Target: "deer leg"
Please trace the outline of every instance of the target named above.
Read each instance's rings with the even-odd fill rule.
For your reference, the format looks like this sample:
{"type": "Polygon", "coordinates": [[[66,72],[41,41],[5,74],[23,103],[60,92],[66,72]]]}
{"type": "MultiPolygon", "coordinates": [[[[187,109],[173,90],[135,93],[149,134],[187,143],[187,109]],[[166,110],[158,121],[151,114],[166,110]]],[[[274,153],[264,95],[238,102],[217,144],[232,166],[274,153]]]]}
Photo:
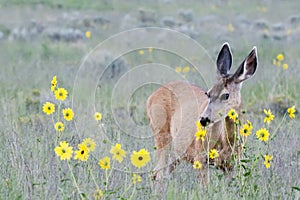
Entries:
{"type": "Polygon", "coordinates": [[[165,199],[165,195],[167,194],[169,181],[170,173],[171,173],[170,168],[168,162],[168,153],[170,149],[167,145],[166,147],[159,149],[158,150],[158,163],[155,168],[154,171],[154,177],[153,175],[154,181],[154,192],[157,199],[165,199]]]}
{"type": "Polygon", "coordinates": [[[164,176],[164,171],[166,171],[167,165],[167,159],[168,151],[168,147],[162,147],[164,148],[157,149],[158,161],[158,162],[155,168],[154,167],[154,171],[153,180],[159,180],[163,178],[164,176]]]}
{"type": "Polygon", "coordinates": [[[168,185],[168,180],[166,180],[167,175],[169,170],[168,169],[168,157],[170,150],[170,146],[172,146],[168,143],[171,141],[171,137],[170,133],[163,132],[159,132],[159,133],[155,135],[155,142],[157,149],[158,162],[154,170],[153,178],[154,182],[154,191],[156,195],[160,196],[167,193],[168,185]]]}

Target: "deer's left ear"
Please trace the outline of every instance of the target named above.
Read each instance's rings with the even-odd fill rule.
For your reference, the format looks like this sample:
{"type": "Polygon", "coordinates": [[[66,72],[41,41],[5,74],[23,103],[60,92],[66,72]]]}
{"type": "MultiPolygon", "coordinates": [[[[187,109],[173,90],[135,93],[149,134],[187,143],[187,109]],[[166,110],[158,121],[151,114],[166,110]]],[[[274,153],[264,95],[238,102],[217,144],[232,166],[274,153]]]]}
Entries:
{"type": "Polygon", "coordinates": [[[232,61],[232,56],[229,44],[227,42],[225,43],[224,43],[218,55],[217,60],[217,69],[218,75],[223,76],[227,75],[229,72],[231,67],[232,61]]]}
{"type": "Polygon", "coordinates": [[[257,53],[257,49],[255,46],[252,50],[233,75],[233,79],[235,83],[239,83],[253,76],[257,68],[258,62],[257,53]]]}

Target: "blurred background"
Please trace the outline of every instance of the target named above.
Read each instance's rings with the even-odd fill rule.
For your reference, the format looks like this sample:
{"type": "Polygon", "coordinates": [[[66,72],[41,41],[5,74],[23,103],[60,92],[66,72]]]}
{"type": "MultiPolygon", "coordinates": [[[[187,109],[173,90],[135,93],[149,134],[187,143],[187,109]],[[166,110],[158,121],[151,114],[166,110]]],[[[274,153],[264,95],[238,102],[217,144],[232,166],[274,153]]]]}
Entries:
{"type": "MultiPolygon", "coordinates": [[[[134,28],[159,27],[177,31],[198,42],[205,50],[193,58],[194,65],[174,54],[158,49],[140,48],[119,57],[109,50],[95,51],[89,58],[95,68],[107,69],[99,81],[99,86],[95,92],[95,108],[103,113],[106,133],[110,133],[107,138],[112,141],[120,140],[122,128],[113,123],[114,117],[112,111],[122,119],[127,120],[128,112],[135,124],[148,128],[148,122],[145,112],[147,98],[159,85],[147,85],[131,94],[129,105],[111,105],[111,97],[115,84],[125,72],[139,65],[147,63],[161,63],[168,66],[178,74],[177,79],[189,81],[207,89],[213,83],[215,76],[214,62],[223,42],[230,42],[233,54],[233,70],[239,65],[254,46],[258,48],[259,67],[255,76],[244,84],[242,92],[246,116],[259,126],[263,126],[263,109],[270,108],[276,117],[271,129],[278,132],[270,150],[274,157],[274,172],[268,175],[269,179],[262,178],[269,172],[262,170],[253,181],[253,191],[261,184],[263,189],[254,197],[263,198],[266,190],[273,191],[267,194],[273,198],[293,199],[300,196],[294,188],[300,186],[300,151],[299,118],[289,123],[280,123],[287,108],[296,104],[296,109],[300,104],[300,83],[299,79],[300,69],[300,17],[299,2],[295,0],[218,0],[214,1],[154,0],[132,0],[128,1],[104,0],[53,0],[0,0],[0,110],[1,114],[0,127],[1,147],[0,154],[1,166],[0,195],[3,199],[76,198],[72,190],[72,183],[63,181],[59,175],[54,175],[59,168],[54,156],[53,126],[50,121],[42,112],[42,105],[52,97],[50,93],[50,82],[55,74],[61,86],[67,88],[71,97],[76,75],[86,55],[92,51],[98,44],[115,35],[134,28]],[[109,66],[106,66],[107,60],[112,60],[109,66]],[[283,59],[278,59],[279,54],[283,54],[283,59]],[[199,76],[200,68],[203,76],[199,76]]],[[[194,179],[187,175],[191,170],[190,166],[185,165],[178,170],[177,179],[171,184],[170,197],[176,197],[176,191],[182,191],[181,199],[199,198],[194,179]],[[195,188],[191,194],[189,188],[195,188]]],[[[236,198],[234,189],[222,185],[216,174],[215,179],[216,183],[205,198],[220,198],[215,190],[228,191],[227,198],[236,198]]],[[[88,134],[83,132],[74,134],[71,127],[65,136],[74,143],[88,134]]],[[[143,143],[131,144],[129,136],[123,136],[124,146],[128,148],[143,147],[143,143]]],[[[136,199],[149,199],[152,193],[147,190],[140,190],[136,199]]],[[[146,146],[150,150],[154,145],[152,139],[148,137],[146,146]]],[[[78,88],[82,90],[80,98],[83,102],[85,98],[85,88],[78,88]]],[[[161,41],[167,40],[169,35],[158,35],[161,41]]],[[[83,184],[83,188],[92,193],[88,186],[83,184]]],[[[65,103],[72,106],[72,98],[65,103]]],[[[95,133],[100,141],[106,141],[95,133]]],[[[149,189],[149,184],[145,184],[144,188],[149,189]]],[[[118,175],[114,184],[118,185],[118,175]]],[[[152,134],[149,127],[147,134],[152,134]]],[[[140,80],[144,77],[134,77],[140,80]]],[[[255,152],[256,145],[252,145],[255,152]]]]}

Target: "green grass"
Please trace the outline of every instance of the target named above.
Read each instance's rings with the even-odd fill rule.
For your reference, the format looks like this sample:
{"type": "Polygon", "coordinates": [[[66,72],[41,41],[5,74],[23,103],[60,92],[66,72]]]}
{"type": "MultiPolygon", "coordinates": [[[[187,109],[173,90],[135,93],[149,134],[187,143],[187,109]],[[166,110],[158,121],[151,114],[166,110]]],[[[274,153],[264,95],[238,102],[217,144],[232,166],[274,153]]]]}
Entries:
{"type": "MultiPolygon", "coordinates": [[[[128,153],[126,161],[119,165],[115,164],[116,170],[112,171],[105,196],[109,199],[155,199],[152,189],[151,173],[141,173],[142,181],[133,192],[133,188],[123,191],[131,184],[131,174],[122,171],[136,170],[130,165],[129,154],[134,150],[145,148],[151,152],[151,161],[144,170],[147,172],[153,169],[156,163],[156,157],[152,135],[145,112],[147,97],[159,86],[155,83],[142,85],[129,94],[129,88],[134,86],[130,81],[115,88],[122,75],[139,65],[155,62],[164,64],[172,68],[190,65],[184,59],[164,51],[156,50],[150,53],[145,50],[145,55],[140,55],[135,51],[122,56],[128,65],[120,75],[111,80],[109,72],[93,85],[95,91],[92,97],[88,96],[91,88],[84,87],[90,82],[79,85],[75,94],[73,94],[75,76],[86,53],[104,39],[104,35],[115,34],[117,29],[113,23],[122,19],[111,17],[111,28],[98,35],[92,35],[92,40],[83,40],[73,43],[59,41],[54,42],[43,36],[30,40],[10,40],[6,38],[0,41],[0,143],[1,147],[0,154],[0,199],[80,199],[66,162],[58,160],[53,150],[57,144],[52,118],[42,113],[42,105],[47,101],[55,102],[50,90],[50,82],[53,76],[57,75],[59,86],[67,89],[71,94],[61,107],[73,106],[76,121],[66,124],[66,131],[61,139],[69,142],[75,149],[84,137],[93,137],[97,144],[96,150],[89,159],[87,164],[71,160],[71,165],[80,189],[88,199],[92,199],[96,186],[92,177],[94,175],[97,183],[103,191],[105,187],[105,175],[97,164],[99,159],[109,155],[110,146],[119,141],[128,153]],[[101,129],[93,118],[94,108],[103,114],[101,129]],[[113,102],[111,96],[118,88],[120,93],[113,102]],[[92,98],[96,99],[94,105],[88,104],[92,98]],[[124,126],[131,122],[133,126],[124,126]]],[[[169,182],[169,189],[166,195],[167,199],[295,199],[300,197],[300,178],[299,163],[300,157],[299,112],[294,120],[287,119],[281,123],[285,109],[293,105],[298,109],[300,104],[299,57],[299,44],[292,39],[279,41],[260,37],[260,31],[250,28],[248,33],[240,34],[238,28],[237,32],[229,33],[225,30],[228,23],[234,21],[238,14],[242,13],[251,21],[266,19],[270,24],[280,22],[296,31],[288,22],[289,17],[296,13],[297,1],[280,2],[274,3],[270,1],[261,2],[219,1],[215,3],[216,10],[212,9],[213,4],[209,2],[198,3],[194,2],[192,6],[185,2],[174,4],[155,3],[148,1],[141,7],[156,10],[159,17],[167,15],[174,16],[180,8],[192,8],[196,21],[207,15],[215,15],[225,20],[211,25],[215,32],[206,32],[205,26],[200,32],[200,37],[196,40],[202,44],[214,60],[223,41],[229,41],[233,50],[233,70],[240,64],[254,45],[258,47],[259,67],[256,76],[244,83],[242,91],[243,99],[243,108],[247,110],[245,117],[253,122],[255,131],[264,126],[263,122],[263,108],[271,108],[275,115],[275,119],[270,126],[270,130],[274,132],[278,128],[277,134],[268,147],[268,153],[275,157],[270,170],[265,169],[262,158],[259,159],[254,170],[238,178],[239,168],[233,171],[234,180],[224,176],[221,171],[211,168],[210,182],[207,186],[197,183],[197,174],[190,164],[183,163],[176,169],[169,182]],[[272,65],[272,61],[278,53],[284,53],[289,69],[285,70],[272,65]],[[260,7],[266,7],[268,12],[260,12],[260,7]]],[[[1,0],[0,5],[5,17],[0,22],[0,30],[8,36],[11,26],[29,22],[20,16],[17,21],[10,21],[8,11],[34,9],[36,5],[42,5],[42,10],[53,10],[86,12],[94,10],[121,15],[127,12],[133,12],[144,2],[138,1],[123,2],[111,1],[81,1],[77,0],[59,1],[27,1],[17,0],[9,1],[1,0]]],[[[185,77],[190,81],[204,87],[206,81],[210,86],[214,80],[214,68],[200,58],[193,58],[205,75],[205,83],[197,72],[190,71],[185,77]]],[[[260,153],[258,142],[253,133],[248,142],[247,155],[250,160],[246,165],[246,170],[254,164],[254,156],[260,153]]],[[[133,78],[141,82],[150,74],[145,74],[133,78]]],[[[176,79],[182,79],[179,74],[176,79]]],[[[237,28],[240,24],[234,24],[237,28]]],[[[105,66],[95,66],[101,68],[105,66]]]]}
{"type": "Polygon", "coordinates": [[[18,6],[28,6],[43,5],[48,6],[53,8],[70,9],[82,9],[82,10],[86,9],[105,10],[111,10],[113,9],[112,4],[111,2],[106,0],[98,1],[90,1],[70,0],[66,0],[62,1],[54,0],[50,1],[46,0],[28,0],[30,1],[22,0],[14,0],[10,1],[6,0],[1,0],[0,3],[5,6],[17,5],[18,6]]]}

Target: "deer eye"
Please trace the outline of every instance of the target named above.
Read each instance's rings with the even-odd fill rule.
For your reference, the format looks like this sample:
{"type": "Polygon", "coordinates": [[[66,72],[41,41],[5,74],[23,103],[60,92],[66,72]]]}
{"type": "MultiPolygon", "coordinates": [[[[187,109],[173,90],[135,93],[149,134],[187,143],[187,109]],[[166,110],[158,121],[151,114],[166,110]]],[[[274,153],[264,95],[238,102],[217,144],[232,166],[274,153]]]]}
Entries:
{"type": "Polygon", "coordinates": [[[230,96],[229,93],[225,93],[221,95],[220,98],[222,100],[228,100],[229,96],[230,96]]]}

